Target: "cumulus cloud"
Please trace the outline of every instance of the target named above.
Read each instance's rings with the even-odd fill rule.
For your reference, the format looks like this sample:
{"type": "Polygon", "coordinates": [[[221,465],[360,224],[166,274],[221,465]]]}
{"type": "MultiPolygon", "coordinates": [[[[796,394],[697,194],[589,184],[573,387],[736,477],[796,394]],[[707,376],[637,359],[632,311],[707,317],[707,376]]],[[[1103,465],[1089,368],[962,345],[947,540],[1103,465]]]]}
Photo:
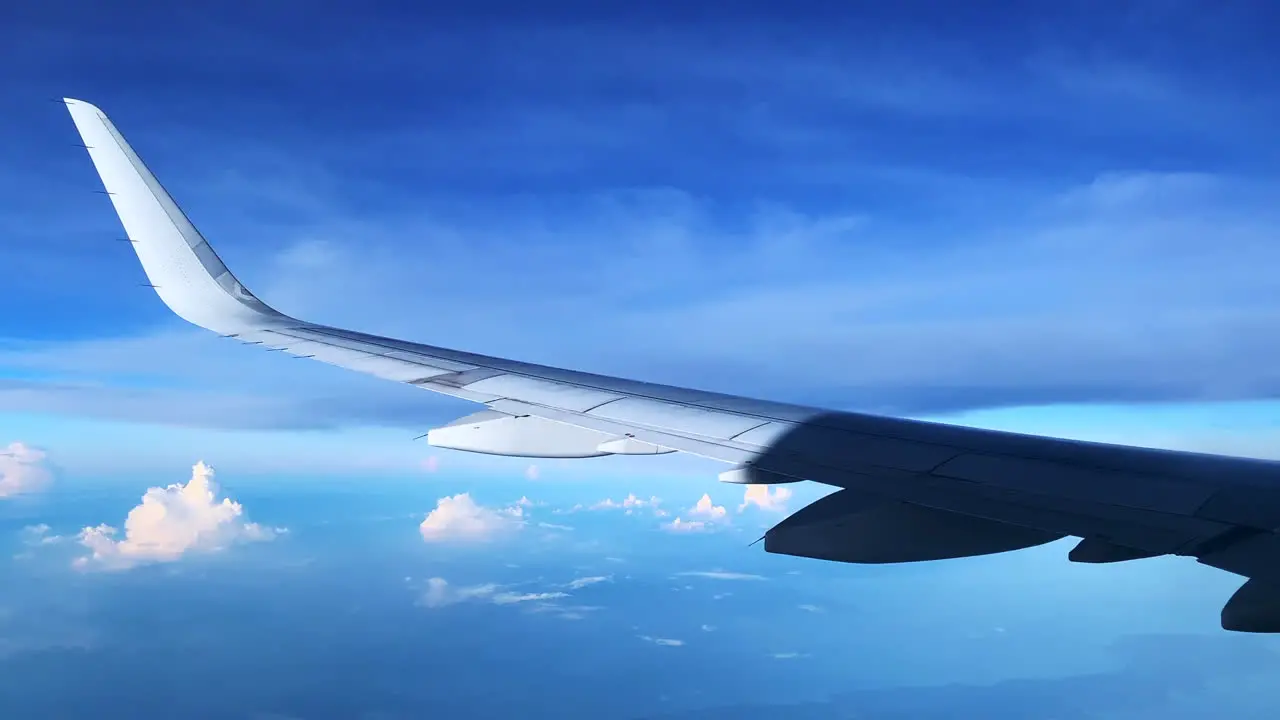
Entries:
{"type": "Polygon", "coordinates": [[[524,513],[520,505],[497,510],[477,504],[467,492],[440,498],[435,509],[429,512],[418,528],[425,542],[468,541],[484,541],[520,527],[519,517],[524,513]]]}
{"type": "Polygon", "coordinates": [[[46,452],[21,442],[15,441],[0,450],[0,498],[9,497],[43,491],[52,481],[52,472],[46,463],[46,452]]]}
{"type": "Polygon", "coordinates": [[[535,464],[531,464],[525,468],[525,477],[530,480],[535,480],[539,479],[541,472],[539,466],[535,464]]]}
{"type": "Polygon", "coordinates": [[[186,554],[216,552],[236,543],[271,540],[280,531],[262,527],[245,519],[243,507],[229,498],[218,499],[218,489],[214,481],[214,469],[202,462],[193,465],[191,478],[186,482],[151,488],[143,495],[142,502],[129,512],[124,523],[123,538],[117,528],[105,524],[83,528],[78,537],[80,543],[92,553],[75,561],[78,567],[118,570],[149,563],[174,561],[186,554]]]}
{"type": "Polygon", "coordinates": [[[722,520],[727,518],[727,512],[724,506],[718,506],[714,504],[708,494],[704,494],[695,505],[687,511],[690,516],[704,517],[714,521],[722,520]]]}
{"type": "Polygon", "coordinates": [[[749,506],[754,505],[762,510],[778,512],[785,512],[786,504],[793,494],[789,488],[783,487],[773,487],[766,485],[746,485],[743,501],[738,507],[738,512],[742,514],[749,506]]]}
{"type": "Polygon", "coordinates": [[[675,532],[699,532],[711,529],[714,524],[728,521],[727,511],[725,507],[715,505],[708,494],[704,494],[694,506],[690,508],[670,522],[662,525],[664,529],[675,532]],[[685,520],[686,515],[692,519],[685,520]]]}

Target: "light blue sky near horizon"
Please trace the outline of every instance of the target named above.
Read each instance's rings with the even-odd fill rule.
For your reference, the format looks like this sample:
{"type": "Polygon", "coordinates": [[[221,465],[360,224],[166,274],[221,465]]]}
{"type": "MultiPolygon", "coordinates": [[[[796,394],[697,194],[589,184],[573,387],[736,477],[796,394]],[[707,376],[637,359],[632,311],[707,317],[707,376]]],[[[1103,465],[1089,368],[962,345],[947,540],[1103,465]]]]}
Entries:
{"type": "MultiPolygon", "coordinates": [[[[852,567],[764,554],[752,539],[827,489],[799,485],[778,509],[742,508],[743,488],[715,483],[718,464],[685,456],[529,462],[436,450],[413,438],[476,408],[420,390],[240,346],[183,324],[150,291],[62,105],[51,100],[75,96],[102,106],[238,276],[273,306],[310,320],[521,360],[764,398],[1101,441],[1280,458],[1280,203],[1277,7],[1267,2],[984,2],[647,4],[624,9],[566,0],[532,4],[303,3],[108,6],[57,0],[6,11],[0,33],[1,120],[0,185],[0,260],[9,299],[0,313],[0,472],[10,442],[37,449],[42,492],[0,499],[0,591],[0,694],[46,716],[115,698],[122,708],[183,707],[202,691],[182,661],[195,648],[209,667],[251,657],[216,711],[225,717],[348,717],[364,712],[459,714],[503,700],[484,668],[497,668],[529,702],[576,691],[584,709],[622,706],[654,718],[714,705],[813,700],[875,712],[1017,717],[1023,701],[1068,718],[1266,716],[1276,643],[1221,633],[1216,613],[1239,579],[1178,558],[1097,568],[1068,563],[1063,542],[1009,555],[895,568],[852,567]],[[228,549],[121,566],[120,544],[76,570],[81,528],[124,524],[146,491],[188,481],[198,459],[216,467],[220,494],[243,505],[243,517],[219,520],[228,549]],[[459,493],[479,504],[461,514],[499,536],[477,545],[428,542],[419,523],[459,493]],[[307,698],[308,675],[345,669],[353,656],[380,668],[307,698]],[[61,694],[58,667],[119,669],[101,685],[61,694]],[[661,497],[664,512],[572,509],[629,495],[661,497]],[[730,595],[680,572],[740,572],[730,595]],[[566,593],[538,613],[500,592],[566,593]],[[675,515],[708,523],[702,533],[664,531],[675,515]],[[1161,657],[1219,657],[1204,667],[1175,668],[1161,657]],[[690,513],[704,492],[725,515],[690,513]],[[572,579],[609,574],[611,582],[570,590],[572,579]],[[129,669],[167,681],[156,697],[129,669]],[[244,523],[287,529],[265,542],[244,523]],[[429,596],[428,578],[448,579],[443,595],[429,596]],[[274,631],[287,640],[277,652],[260,643],[274,631]],[[494,522],[524,511],[518,530],[494,522]],[[561,651],[582,663],[546,663],[561,651]]],[[[217,510],[197,503],[191,523],[217,510]]]]}

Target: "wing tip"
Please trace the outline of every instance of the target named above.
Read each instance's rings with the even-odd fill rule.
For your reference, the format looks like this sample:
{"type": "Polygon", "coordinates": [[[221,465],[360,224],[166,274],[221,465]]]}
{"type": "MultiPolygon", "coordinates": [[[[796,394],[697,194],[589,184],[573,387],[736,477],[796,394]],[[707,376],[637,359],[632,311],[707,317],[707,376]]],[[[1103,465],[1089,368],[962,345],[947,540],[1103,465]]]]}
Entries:
{"type": "Polygon", "coordinates": [[[93,104],[83,100],[69,97],[61,97],[61,102],[69,107],[76,106],[81,106],[97,112],[101,112],[100,108],[93,104]]]}

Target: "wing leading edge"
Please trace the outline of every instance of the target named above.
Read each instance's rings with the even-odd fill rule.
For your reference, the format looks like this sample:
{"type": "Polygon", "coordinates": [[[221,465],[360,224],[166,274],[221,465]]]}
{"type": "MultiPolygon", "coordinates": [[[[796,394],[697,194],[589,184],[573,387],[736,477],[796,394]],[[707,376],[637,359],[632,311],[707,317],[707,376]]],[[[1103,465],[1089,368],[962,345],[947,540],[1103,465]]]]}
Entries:
{"type": "Polygon", "coordinates": [[[270,308],[240,283],[99,108],[77,99],[64,100],[153,289],[171,310],[193,324],[262,349],[315,360],[486,405],[485,410],[430,432],[431,444],[476,452],[537,457],[590,457],[614,454],[692,453],[736,466],[721,475],[723,481],[767,484],[808,480],[844,488],[795,514],[765,535],[767,551],[851,562],[902,562],[1001,552],[1069,536],[1082,538],[1069,558],[1079,562],[1116,562],[1167,554],[1181,555],[1250,578],[1222,611],[1226,629],[1280,633],[1280,462],[1090,443],[811,408],[584,373],[409,342],[299,320],[270,308]]]}

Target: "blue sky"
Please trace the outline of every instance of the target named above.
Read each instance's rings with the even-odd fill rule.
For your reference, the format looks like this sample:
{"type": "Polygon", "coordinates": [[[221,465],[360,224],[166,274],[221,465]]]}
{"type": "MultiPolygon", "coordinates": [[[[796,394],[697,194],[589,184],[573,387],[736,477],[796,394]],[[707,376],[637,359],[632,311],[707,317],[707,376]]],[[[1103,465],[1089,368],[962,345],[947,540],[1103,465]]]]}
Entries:
{"type": "MultiPolygon", "coordinates": [[[[55,639],[82,625],[100,634],[137,593],[201,587],[186,562],[211,562],[220,582],[259,577],[291,554],[347,557],[341,572],[359,572],[359,557],[384,553],[385,582],[444,577],[455,587],[531,582],[489,555],[469,578],[429,563],[467,563],[442,550],[427,561],[417,526],[440,499],[468,492],[482,508],[502,509],[522,495],[547,504],[527,531],[573,505],[656,494],[671,513],[589,524],[578,533],[624,548],[660,543],[637,577],[744,564],[784,586],[792,563],[743,547],[778,511],[738,507],[743,490],[714,484],[717,465],[685,457],[533,463],[436,451],[412,439],[475,408],[400,385],[250,350],[190,327],[168,313],[144,281],[63,107],[51,99],[76,96],[103,107],[241,279],[276,308],[311,320],[533,362],[766,398],[1117,442],[1277,457],[1280,228],[1280,97],[1270,90],[1280,66],[1273,35],[1280,11],[1267,2],[1075,2],[734,3],[697,6],[655,2],[620,11],[594,3],[270,3],[256,8],[135,4],[128,13],[88,3],[48,2],[7,12],[0,29],[0,142],[0,258],[11,302],[0,316],[0,451],[0,477],[39,491],[0,502],[18,556],[10,578],[50,575],[21,599],[0,600],[0,617],[43,617],[55,639]],[[208,460],[249,519],[291,531],[258,541],[233,532],[229,552],[85,575],[67,568],[87,547],[68,541],[26,550],[23,527],[45,524],[58,536],[106,523],[118,528],[146,490],[184,482],[196,460],[208,460]],[[394,532],[344,525],[323,539],[302,529],[350,501],[349,487],[366,488],[406,516],[394,532]],[[659,529],[705,494],[730,520],[703,534],[675,536],[659,529]],[[96,609],[71,618],[32,614],[44,595],[89,587],[96,609]]],[[[961,617],[993,633],[996,611],[961,604],[937,626],[908,633],[924,584],[953,582],[959,597],[982,575],[1028,574],[997,608],[1022,649],[1033,647],[1046,615],[1017,601],[1027,597],[1078,623],[1041,642],[1077,659],[1052,671],[1073,678],[1117,663],[1104,647],[1159,647],[1220,641],[1233,654],[1244,640],[1171,639],[1169,633],[1212,634],[1232,579],[1185,563],[1154,561],[1108,570],[1063,568],[1065,549],[1054,545],[1014,556],[889,573],[867,608],[838,614],[841,638],[867,634],[860,611],[920,640],[961,617]],[[1144,626],[1142,605],[1155,597],[1169,610],[1144,626]]],[[[987,675],[908,677],[932,651],[910,642],[858,687],[1000,682],[1031,666],[1024,651],[991,651],[987,675]]],[[[882,576],[864,569],[799,564],[817,594],[882,576]]],[[[819,642],[832,624],[793,629],[810,658],[850,661],[819,642]]],[[[542,589],[571,581],[564,556],[550,554],[542,589]]],[[[845,675],[804,686],[813,699],[857,686],[845,675]]],[[[741,610],[748,625],[776,613],[763,594],[741,610]]],[[[417,584],[378,599],[384,609],[422,593],[417,584]]],[[[803,487],[785,503],[793,511],[822,491],[803,487]]]]}

